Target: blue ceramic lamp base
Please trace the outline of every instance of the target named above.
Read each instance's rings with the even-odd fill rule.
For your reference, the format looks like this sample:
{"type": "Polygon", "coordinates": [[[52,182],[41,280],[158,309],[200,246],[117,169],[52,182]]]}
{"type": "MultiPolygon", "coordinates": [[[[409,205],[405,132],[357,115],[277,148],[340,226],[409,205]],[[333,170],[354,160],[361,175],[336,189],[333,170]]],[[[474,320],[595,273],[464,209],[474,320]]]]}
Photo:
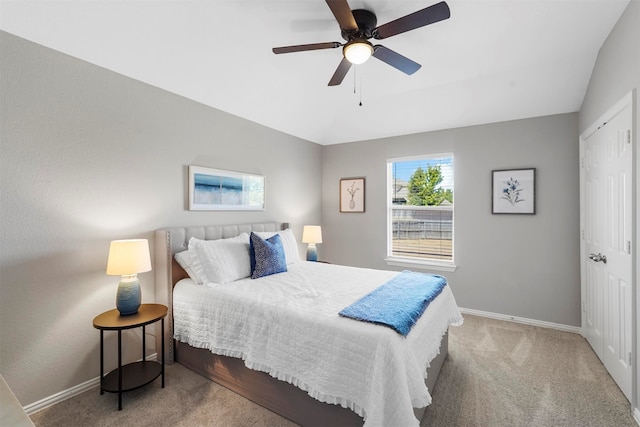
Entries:
{"type": "Polygon", "coordinates": [[[141,293],[140,284],[136,274],[131,276],[122,276],[122,280],[119,283],[116,298],[116,307],[122,316],[136,314],[141,303],[141,293]]]}
{"type": "Polygon", "coordinates": [[[315,245],[316,244],[309,244],[307,250],[306,257],[307,261],[317,261],[317,249],[315,245]]]}

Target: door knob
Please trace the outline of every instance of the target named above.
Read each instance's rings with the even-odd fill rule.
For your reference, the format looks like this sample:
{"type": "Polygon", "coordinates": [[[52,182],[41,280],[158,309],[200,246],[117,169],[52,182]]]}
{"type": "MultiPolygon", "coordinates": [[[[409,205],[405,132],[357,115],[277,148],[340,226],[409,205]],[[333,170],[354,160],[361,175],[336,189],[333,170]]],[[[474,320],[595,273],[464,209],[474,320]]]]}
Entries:
{"type": "Polygon", "coordinates": [[[589,259],[593,260],[595,262],[602,262],[606,264],[607,260],[606,255],[600,254],[602,253],[594,254],[593,253],[588,255],[589,259]]]}

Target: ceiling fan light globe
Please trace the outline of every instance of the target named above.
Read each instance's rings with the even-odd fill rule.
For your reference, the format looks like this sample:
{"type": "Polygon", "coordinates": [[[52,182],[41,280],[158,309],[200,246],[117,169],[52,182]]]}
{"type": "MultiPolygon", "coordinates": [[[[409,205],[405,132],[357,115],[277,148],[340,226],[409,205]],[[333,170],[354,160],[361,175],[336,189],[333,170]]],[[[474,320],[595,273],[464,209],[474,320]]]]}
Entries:
{"type": "Polygon", "coordinates": [[[344,47],[343,52],[345,58],[351,63],[356,65],[361,64],[367,61],[374,51],[373,47],[368,41],[364,40],[358,40],[347,43],[344,47]]]}

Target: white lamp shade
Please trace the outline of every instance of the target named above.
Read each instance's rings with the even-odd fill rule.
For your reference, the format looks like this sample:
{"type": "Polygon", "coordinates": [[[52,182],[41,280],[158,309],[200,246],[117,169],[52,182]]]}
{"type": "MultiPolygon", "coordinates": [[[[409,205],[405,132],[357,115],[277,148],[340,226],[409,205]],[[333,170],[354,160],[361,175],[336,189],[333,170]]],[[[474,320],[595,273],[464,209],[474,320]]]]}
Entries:
{"type": "Polygon", "coordinates": [[[151,270],[151,265],[149,247],[147,239],[130,239],[128,240],[116,240],[111,242],[108,259],[106,273],[108,275],[131,275],[139,273],[146,272],[151,270]]]}
{"type": "Polygon", "coordinates": [[[344,55],[347,60],[353,64],[361,64],[367,61],[373,53],[373,46],[368,42],[363,40],[361,41],[357,41],[351,42],[346,45],[343,50],[344,55]]]}
{"type": "Polygon", "coordinates": [[[306,225],[303,230],[302,243],[322,243],[322,237],[321,226],[310,225],[306,225]]]}

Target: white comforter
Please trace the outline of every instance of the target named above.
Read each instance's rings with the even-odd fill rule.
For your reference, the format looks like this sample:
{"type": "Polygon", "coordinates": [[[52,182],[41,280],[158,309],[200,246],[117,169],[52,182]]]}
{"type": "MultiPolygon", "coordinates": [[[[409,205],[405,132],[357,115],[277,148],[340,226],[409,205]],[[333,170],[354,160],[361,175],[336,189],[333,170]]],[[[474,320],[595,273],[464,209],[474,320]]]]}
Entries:
{"type": "Polygon", "coordinates": [[[195,347],[208,349],[217,354],[242,358],[248,368],[262,371],[305,390],[315,399],[349,408],[365,419],[365,426],[419,426],[413,410],[431,404],[431,398],[424,381],[428,364],[438,353],[441,339],[451,324],[462,324],[462,317],[449,286],[433,301],[406,338],[389,328],[340,317],[339,311],[399,273],[310,262],[298,262],[288,266],[288,272],[253,280],[249,278],[223,285],[213,284],[197,285],[187,278],[176,285],[173,296],[174,338],[195,347]]]}

